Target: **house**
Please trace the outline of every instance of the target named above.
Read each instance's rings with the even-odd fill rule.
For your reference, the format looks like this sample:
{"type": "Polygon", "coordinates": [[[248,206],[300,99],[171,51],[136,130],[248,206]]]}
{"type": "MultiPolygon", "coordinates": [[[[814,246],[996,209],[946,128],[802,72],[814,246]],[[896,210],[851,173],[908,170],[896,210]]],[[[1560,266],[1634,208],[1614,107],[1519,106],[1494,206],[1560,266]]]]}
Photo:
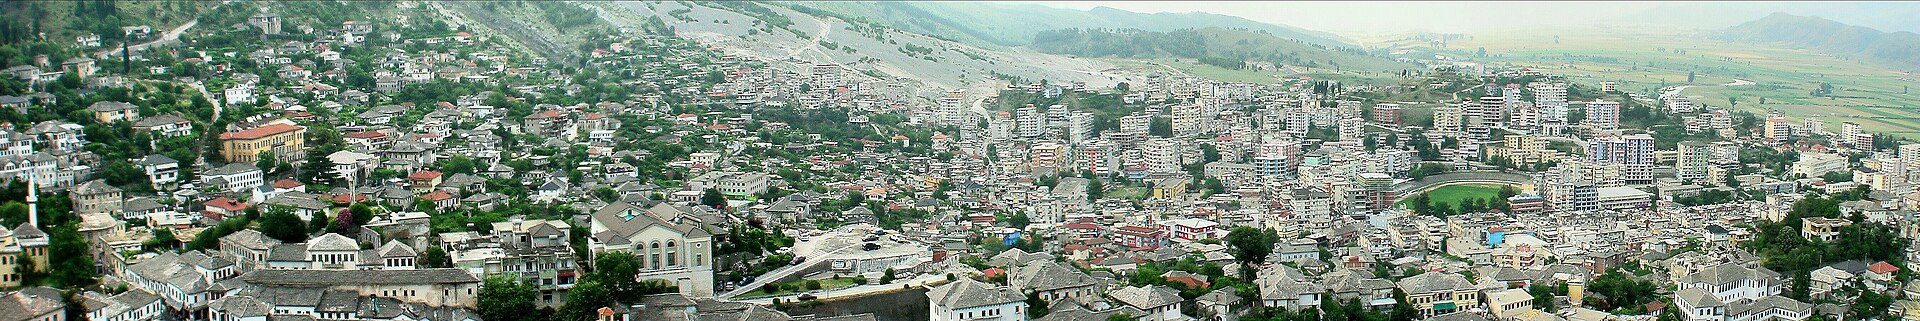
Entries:
{"type": "Polygon", "coordinates": [[[1433,316],[1464,310],[1479,303],[1477,287],[1460,275],[1451,273],[1425,273],[1401,279],[1396,285],[1406,294],[1407,300],[1422,317],[1433,316]]]}
{"type": "Polygon", "coordinates": [[[1195,298],[1194,301],[1198,311],[1203,316],[1213,316],[1203,320],[1220,321],[1231,321],[1238,320],[1239,316],[1245,313],[1245,309],[1241,307],[1241,298],[1230,289],[1226,288],[1221,288],[1195,298]]]}
{"type": "Polygon", "coordinates": [[[1110,292],[1109,296],[1118,303],[1146,312],[1146,314],[1135,319],[1146,321],[1171,321],[1188,319],[1181,312],[1181,305],[1183,301],[1178,291],[1166,286],[1152,286],[1148,287],[1130,286],[1110,292]]]}
{"type": "Polygon", "coordinates": [[[1676,283],[1679,289],[1699,289],[1715,296],[1719,301],[1728,302],[1756,299],[1781,293],[1784,286],[1780,274],[1764,267],[1758,266],[1750,268],[1736,263],[1722,263],[1681,277],[1676,283]]]}
{"type": "Polygon", "coordinates": [[[217,219],[240,213],[250,206],[250,204],[231,199],[224,197],[217,197],[203,203],[205,209],[202,214],[210,218],[217,219]]]}
{"type": "Polygon", "coordinates": [[[120,121],[137,121],[140,117],[137,106],[126,102],[100,101],[90,105],[86,110],[91,113],[98,122],[105,124],[120,121]]]}
{"type": "Polygon", "coordinates": [[[235,194],[252,191],[264,185],[264,172],[257,167],[250,163],[230,163],[201,174],[201,188],[209,189],[218,193],[231,193],[235,194]]]}
{"type": "Polygon", "coordinates": [[[407,179],[410,189],[416,193],[426,193],[437,188],[440,184],[444,175],[439,171],[423,170],[408,175],[407,179]]]}
{"type": "Polygon", "coordinates": [[[1070,267],[1054,261],[1038,261],[1022,266],[1016,266],[1010,271],[1008,281],[1013,289],[1024,294],[1035,295],[1049,302],[1095,296],[1099,293],[1095,287],[1098,282],[1092,277],[1076,268],[1070,267]]]}
{"type": "Polygon", "coordinates": [[[1776,295],[1772,295],[1749,299],[1723,300],[1712,293],[1700,288],[1684,288],[1674,293],[1674,308],[1678,309],[1682,319],[1700,321],[1710,320],[1718,321],[1804,320],[1812,314],[1813,305],[1776,295]]]}
{"type": "Polygon", "coordinates": [[[125,268],[122,272],[131,287],[153,293],[163,298],[169,312],[178,315],[203,315],[208,302],[221,295],[217,283],[235,277],[238,271],[234,263],[223,258],[209,255],[200,251],[190,251],[178,254],[164,252],[125,268]]]}
{"type": "Polygon", "coordinates": [[[79,296],[87,310],[86,314],[88,320],[112,321],[144,321],[157,319],[166,309],[160,297],[152,293],[138,290],[131,290],[115,295],[108,295],[100,292],[88,291],[79,296]]]}
{"type": "Polygon", "coordinates": [[[376,296],[393,299],[400,302],[421,304],[430,307],[474,307],[481,280],[463,270],[450,268],[429,269],[395,270],[316,270],[270,269],[252,271],[237,277],[250,284],[265,288],[313,288],[352,292],[360,296],[376,296]]]}
{"type": "Polygon", "coordinates": [[[961,279],[929,289],[926,294],[929,300],[929,321],[1027,321],[1025,297],[1016,291],[1006,287],[997,287],[968,278],[961,279]]]}
{"type": "Polygon", "coordinates": [[[65,321],[65,310],[66,304],[63,300],[62,292],[58,289],[36,286],[6,293],[0,296],[0,321],[65,321]]]}
{"type": "Polygon", "coordinates": [[[667,203],[659,203],[646,208],[628,202],[614,202],[595,211],[590,219],[588,247],[593,254],[611,251],[626,251],[642,258],[638,278],[663,280],[677,285],[681,293],[696,296],[713,296],[713,230],[720,221],[718,214],[702,207],[692,207],[667,203]]]}
{"type": "Polygon", "coordinates": [[[161,154],[153,154],[145,157],[136,165],[140,166],[146,174],[155,190],[169,190],[178,183],[180,166],[178,161],[161,154]]]}
{"type": "Polygon", "coordinates": [[[97,214],[121,211],[124,200],[122,190],[106,184],[104,180],[97,179],[70,189],[70,197],[72,201],[73,210],[78,214],[83,215],[97,214]]]}

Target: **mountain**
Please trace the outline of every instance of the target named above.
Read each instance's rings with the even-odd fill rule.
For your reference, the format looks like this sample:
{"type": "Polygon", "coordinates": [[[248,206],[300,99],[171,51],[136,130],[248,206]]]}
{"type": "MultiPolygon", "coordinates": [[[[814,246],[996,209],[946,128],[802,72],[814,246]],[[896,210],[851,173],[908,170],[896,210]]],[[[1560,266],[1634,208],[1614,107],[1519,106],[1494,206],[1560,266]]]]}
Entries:
{"type": "Polygon", "coordinates": [[[1329,33],[1255,21],[1233,16],[1199,12],[1181,13],[1140,13],[1105,7],[1083,10],[1065,9],[1032,4],[1013,4],[982,2],[870,2],[807,1],[782,3],[792,8],[805,12],[828,14],[845,20],[864,21],[906,31],[978,45],[1009,47],[1027,45],[1039,32],[1063,29],[1138,29],[1148,31],[1166,31],[1212,27],[1243,29],[1263,32],[1282,38],[1334,47],[1355,46],[1343,38],[1329,33]]]}
{"type": "Polygon", "coordinates": [[[1173,57],[1194,59],[1202,63],[1232,69],[1242,68],[1242,62],[1269,62],[1277,65],[1332,68],[1366,71],[1392,71],[1412,67],[1359,49],[1327,46],[1296,41],[1257,31],[1211,27],[1195,29],[1183,29],[1161,32],[1128,29],[1112,30],[1062,29],[1038,32],[1029,47],[1042,52],[1096,57],[1151,58],[1173,57]]]}
{"type": "Polygon", "coordinates": [[[1765,17],[1728,28],[1716,34],[1717,38],[1730,41],[1781,44],[1796,47],[1816,49],[1839,55],[1850,56],[1902,67],[1920,67],[1920,34],[1903,31],[1889,33],[1870,28],[1846,24],[1814,16],[1798,16],[1781,13],[1775,13],[1765,17]]]}

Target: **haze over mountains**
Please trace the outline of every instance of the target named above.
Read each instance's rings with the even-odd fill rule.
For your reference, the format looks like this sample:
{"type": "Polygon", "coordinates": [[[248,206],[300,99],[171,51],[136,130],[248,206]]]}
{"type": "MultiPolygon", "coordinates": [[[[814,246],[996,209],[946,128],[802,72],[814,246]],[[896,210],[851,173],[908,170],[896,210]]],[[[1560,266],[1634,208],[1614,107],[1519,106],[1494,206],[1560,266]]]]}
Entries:
{"type": "Polygon", "coordinates": [[[1722,40],[1782,44],[1786,46],[1816,49],[1837,55],[1855,57],[1905,67],[1920,67],[1920,34],[1906,31],[1884,32],[1866,27],[1850,25],[1818,17],[1793,15],[1784,13],[1775,13],[1766,17],[1731,27],[1715,35],[1722,40]]]}

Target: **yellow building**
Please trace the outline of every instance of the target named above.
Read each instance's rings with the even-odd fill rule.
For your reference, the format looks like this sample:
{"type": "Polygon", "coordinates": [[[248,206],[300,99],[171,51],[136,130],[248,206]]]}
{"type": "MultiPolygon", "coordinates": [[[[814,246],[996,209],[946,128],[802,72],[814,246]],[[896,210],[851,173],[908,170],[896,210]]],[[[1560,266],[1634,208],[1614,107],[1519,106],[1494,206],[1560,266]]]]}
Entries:
{"type": "Polygon", "coordinates": [[[1151,198],[1156,200],[1176,198],[1184,195],[1187,191],[1188,180],[1177,177],[1156,180],[1151,190],[1151,198]]]}
{"type": "Polygon", "coordinates": [[[256,156],[264,152],[273,152],[276,157],[283,159],[290,159],[295,158],[303,151],[304,143],[304,128],[296,125],[281,123],[277,123],[240,131],[223,133],[219,137],[222,142],[222,155],[226,162],[233,163],[248,163],[256,161],[256,156]]]}
{"type": "Polygon", "coordinates": [[[23,280],[23,271],[19,271],[21,264],[20,260],[22,253],[26,256],[36,271],[45,272],[48,267],[48,250],[49,240],[46,234],[29,224],[23,224],[10,231],[0,226],[0,288],[8,288],[20,286],[23,280]]]}

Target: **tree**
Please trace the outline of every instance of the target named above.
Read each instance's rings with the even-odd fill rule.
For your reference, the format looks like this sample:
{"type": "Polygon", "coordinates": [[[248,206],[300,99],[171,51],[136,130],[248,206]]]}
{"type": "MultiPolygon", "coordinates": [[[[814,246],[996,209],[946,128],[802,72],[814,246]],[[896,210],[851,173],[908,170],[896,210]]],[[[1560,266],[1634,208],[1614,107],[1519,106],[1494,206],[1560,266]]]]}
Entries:
{"type": "Polygon", "coordinates": [[[1017,212],[1007,219],[1007,221],[1010,226],[1017,229],[1022,229],[1031,224],[1030,218],[1023,212],[1017,212]]]}
{"type": "Polygon", "coordinates": [[[1026,315],[1028,320],[1039,319],[1049,313],[1047,307],[1049,306],[1048,302],[1038,296],[1039,292],[1031,292],[1027,294],[1025,301],[1027,308],[1026,315]]]}
{"type": "Polygon", "coordinates": [[[1275,240],[1268,238],[1268,234],[1249,226],[1238,226],[1229,231],[1226,240],[1234,257],[1244,265],[1256,264],[1265,260],[1272,250],[1275,240]]]}
{"type": "Polygon", "coordinates": [[[475,299],[476,312],[482,319],[492,321],[536,321],[535,314],[529,313],[537,308],[535,300],[539,297],[533,286],[510,276],[493,276],[486,279],[475,299]]]}
{"type": "Polygon", "coordinates": [[[701,192],[701,206],[707,206],[707,208],[714,208],[714,210],[726,210],[726,194],[720,194],[720,190],[714,190],[714,188],[707,188],[706,192],[701,192]]]}
{"type": "Polygon", "coordinates": [[[615,302],[609,289],[604,285],[598,282],[590,280],[583,280],[569,290],[566,305],[562,308],[556,321],[588,321],[596,319],[598,309],[611,306],[615,302]]]}
{"type": "Polygon", "coordinates": [[[637,280],[640,259],[632,253],[621,251],[611,251],[597,254],[594,259],[593,273],[588,274],[585,279],[597,282],[605,286],[615,301],[622,302],[636,302],[641,297],[646,295],[678,291],[675,287],[658,280],[651,280],[644,282],[637,280]]]}
{"type": "Polygon", "coordinates": [[[452,267],[450,259],[445,250],[438,246],[430,246],[421,252],[419,259],[421,268],[448,268],[452,267]]]}
{"type": "Polygon", "coordinates": [[[1543,284],[1533,284],[1528,287],[1527,292],[1533,297],[1532,304],[1536,309],[1551,313],[1557,311],[1557,306],[1554,299],[1554,289],[1543,284]]]}
{"type": "Polygon", "coordinates": [[[48,252],[50,277],[51,284],[61,288],[74,288],[92,285],[96,283],[96,267],[89,253],[88,241],[80,235],[77,226],[73,222],[53,228],[53,232],[50,236],[50,243],[48,252]]]}
{"type": "Polygon", "coordinates": [[[263,151],[256,155],[256,167],[257,167],[264,172],[272,172],[277,164],[275,156],[272,151],[263,151]]]}
{"type": "Polygon", "coordinates": [[[892,268],[887,268],[884,273],[879,282],[882,284],[886,284],[891,283],[897,278],[896,271],[892,268]]]}
{"type": "Polygon", "coordinates": [[[1172,126],[1171,119],[1163,117],[1155,117],[1150,120],[1149,127],[1149,135],[1157,137],[1173,137],[1174,134],[1172,126]]]}
{"type": "Polygon", "coordinates": [[[259,230],[264,235],[288,244],[304,243],[308,236],[307,222],[291,212],[284,210],[275,209],[262,216],[260,220],[259,230]]]}

